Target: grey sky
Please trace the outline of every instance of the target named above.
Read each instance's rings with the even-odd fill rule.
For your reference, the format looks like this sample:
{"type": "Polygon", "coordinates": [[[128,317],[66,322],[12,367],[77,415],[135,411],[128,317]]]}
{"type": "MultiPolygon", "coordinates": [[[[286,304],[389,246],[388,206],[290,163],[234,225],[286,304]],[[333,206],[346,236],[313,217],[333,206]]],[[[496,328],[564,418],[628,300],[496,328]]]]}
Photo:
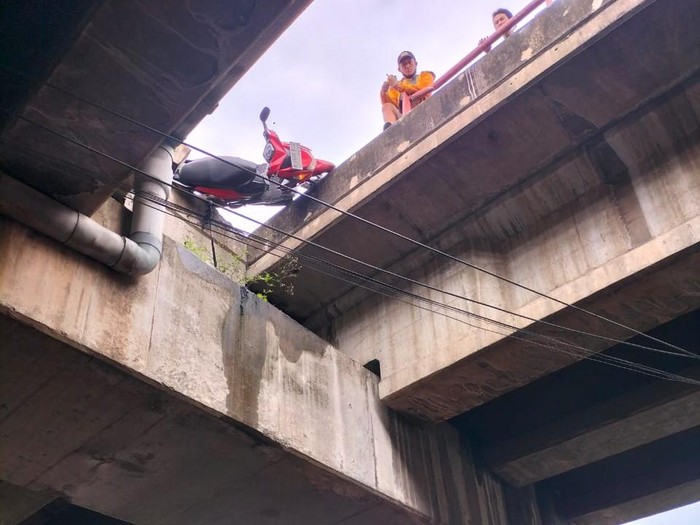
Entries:
{"type": "MultiPolygon", "coordinates": [[[[412,50],[417,57],[419,70],[427,69],[441,75],[472,49],[481,37],[493,32],[490,14],[500,3],[496,1],[414,0],[316,0],[291,26],[222,101],[217,111],[206,119],[189,137],[190,142],[204,145],[220,154],[231,154],[259,162],[264,144],[257,115],[265,104],[273,110],[271,119],[281,137],[299,142],[311,147],[316,155],[339,164],[379,134],[382,128],[378,90],[387,73],[397,74],[396,56],[404,49],[412,50]]],[[[508,6],[515,11],[527,3],[521,0],[508,6]]]]}
{"type": "MultiPolygon", "coordinates": [[[[293,140],[311,148],[317,157],[340,164],[379,134],[383,124],[379,100],[379,88],[388,73],[398,74],[396,59],[401,50],[411,50],[417,58],[419,70],[431,70],[439,77],[476,46],[480,38],[493,32],[491,13],[501,5],[515,12],[527,4],[527,0],[518,0],[503,4],[495,0],[472,1],[438,0],[315,0],[222,100],[217,110],[203,121],[188,137],[189,142],[215,154],[237,156],[261,164],[264,144],[258,115],[263,106],[269,106],[272,111],[270,123],[283,140],[293,140]]],[[[252,206],[237,211],[263,222],[281,208],[252,206]]],[[[255,225],[230,215],[232,225],[249,231],[255,230],[255,225]]],[[[191,158],[203,156],[193,151],[191,158]]]]}
{"type": "MultiPolygon", "coordinates": [[[[502,6],[515,13],[527,4],[528,0],[315,0],[309,7],[258,61],[221,102],[218,109],[192,132],[187,141],[215,154],[237,156],[262,164],[263,137],[258,115],[263,106],[269,106],[272,111],[270,123],[283,140],[294,140],[311,148],[316,156],[339,164],[380,134],[382,126],[378,91],[387,73],[397,73],[396,57],[402,50],[411,50],[418,59],[418,70],[430,70],[440,76],[474,48],[481,37],[492,33],[491,12],[502,6]]],[[[700,503],[633,523],[635,525],[694,525],[700,523],[700,503]]],[[[242,211],[262,221],[280,208],[248,208],[242,211]]],[[[251,226],[234,219],[234,225],[252,230],[251,226]]],[[[202,156],[194,153],[191,158],[202,156]]]]}

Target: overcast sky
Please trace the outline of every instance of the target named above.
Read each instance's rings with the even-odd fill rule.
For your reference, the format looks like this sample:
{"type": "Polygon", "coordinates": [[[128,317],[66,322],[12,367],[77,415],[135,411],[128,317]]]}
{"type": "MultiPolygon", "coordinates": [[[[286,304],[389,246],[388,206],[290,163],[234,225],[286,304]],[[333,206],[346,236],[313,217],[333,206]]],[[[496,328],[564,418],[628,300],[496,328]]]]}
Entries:
{"type": "MultiPolygon", "coordinates": [[[[282,35],[221,101],[217,110],[203,121],[188,137],[189,142],[215,154],[236,156],[262,164],[263,137],[258,115],[265,105],[273,110],[269,122],[283,140],[299,142],[313,150],[314,155],[338,165],[381,133],[383,123],[379,100],[379,88],[389,72],[398,75],[396,58],[401,51],[410,50],[416,55],[419,70],[431,70],[439,77],[475,47],[481,37],[493,33],[491,14],[497,7],[506,7],[515,13],[527,4],[527,0],[512,1],[505,4],[492,0],[315,0],[282,35]]],[[[280,208],[269,207],[246,207],[241,211],[263,221],[280,208]]],[[[257,226],[232,218],[234,226],[251,231],[257,226]]],[[[201,154],[193,152],[189,158],[199,158],[201,154]]]]}
{"type": "MultiPolygon", "coordinates": [[[[419,70],[430,70],[440,76],[475,47],[481,37],[492,33],[491,12],[502,6],[515,13],[528,4],[527,0],[355,0],[315,0],[220,102],[219,108],[196,128],[188,138],[188,142],[216,154],[237,156],[262,164],[263,137],[258,115],[264,105],[272,108],[270,123],[283,140],[299,142],[311,148],[316,156],[339,164],[380,134],[383,122],[380,111],[379,88],[388,73],[398,74],[396,59],[401,50],[410,50],[416,55],[419,70]]],[[[695,525],[700,523],[700,503],[673,512],[634,522],[634,525],[695,525]]],[[[259,221],[270,213],[254,213],[259,221]]],[[[242,222],[233,220],[236,226],[245,227],[242,222]]],[[[191,159],[202,155],[193,153],[191,159]]]]}
{"type": "MultiPolygon", "coordinates": [[[[264,105],[272,109],[271,121],[282,138],[299,142],[312,148],[315,155],[339,164],[379,134],[383,123],[380,111],[379,88],[388,73],[398,74],[396,57],[402,50],[411,50],[417,58],[419,70],[432,70],[439,76],[475,47],[480,37],[493,33],[490,14],[500,3],[496,1],[416,0],[316,0],[269,49],[221,102],[218,109],[190,135],[189,142],[213,149],[215,153],[238,156],[262,163],[263,140],[258,115],[264,105]]],[[[507,6],[516,11],[528,2],[521,0],[507,6]]]]}

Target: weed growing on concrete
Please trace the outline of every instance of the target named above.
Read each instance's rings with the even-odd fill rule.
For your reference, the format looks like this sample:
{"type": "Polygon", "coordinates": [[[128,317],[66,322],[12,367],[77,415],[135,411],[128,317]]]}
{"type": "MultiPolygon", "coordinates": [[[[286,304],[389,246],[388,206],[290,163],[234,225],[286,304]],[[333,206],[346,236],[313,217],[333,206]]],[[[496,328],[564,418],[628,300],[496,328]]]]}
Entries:
{"type": "Polygon", "coordinates": [[[257,297],[267,302],[270,294],[276,291],[290,295],[294,294],[294,279],[300,268],[298,261],[294,256],[287,257],[276,272],[264,272],[254,277],[244,277],[241,282],[242,269],[246,267],[244,257],[236,253],[226,252],[217,258],[217,263],[215,267],[213,259],[207,249],[201,246],[192,238],[187,238],[182,245],[203,262],[214,267],[227,276],[249,288],[254,288],[260,290],[255,292],[257,297]]]}
{"type": "Polygon", "coordinates": [[[195,240],[191,238],[186,238],[183,244],[186,249],[187,249],[200,259],[200,260],[209,265],[213,265],[213,260],[209,254],[207,249],[198,245],[195,240]]]}
{"type": "Polygon", "coordinates": [[[262,300],[267,301],[270,294],[276,291],[290,295],[294,295],[294,279],[301,268],[296,257],[289,256],[284,259],[282,264],[276,272],[264,272],[258,275],[251,277],[247,277],[244,284],[248,287],[261,288],[256,294],[262,300]]]}

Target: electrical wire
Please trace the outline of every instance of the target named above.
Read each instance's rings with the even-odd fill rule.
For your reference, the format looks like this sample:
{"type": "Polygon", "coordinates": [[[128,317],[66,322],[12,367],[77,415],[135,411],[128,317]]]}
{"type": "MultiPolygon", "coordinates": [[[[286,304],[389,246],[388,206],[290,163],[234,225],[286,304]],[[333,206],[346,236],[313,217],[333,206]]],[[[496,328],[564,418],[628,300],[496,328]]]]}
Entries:
{"type": "MultiPolygon", "coordinates": [[[[504,313],[529,320],[534,322],[543,323],[560,330],[571,331],[580,335],[595,337],[601,338],[601,336],[540,320],[529,318],[516,313],[451,293],[445,291],[369,264],[362,261],[320,245],[311,241],[306,241],[268,225],[252,220],[256,223],[281,234],[286,235],[333,254],[369,268],[374,271],[386,273],[394,277],[408,281],[416,285],[425,287],[433,291],[445,294],[486,307],[494,308],[504,313]]],[[[151,175],[112,156],[68,136],[22,116],[17,117],[21,119],[59,137],[124,166],[149,178],[154,179],[151,175]]],[[[700,356],[686,350],[681,354],[610,338],[602,338],[614,343],[632,346],[656,352],[685,357],[700,358],[700,356]]],[[[198,198],[210,206],[212,202],[200,197],[198,198]]],[[[231,213],[244,217],[246,217],[230,209],[231,213]]],[[[524,328],[510,327],[516,330],[524,331],[524,328]]],[[[181,189],[177,186],[170,184],[170,188],[181,189]]],[[[167,201],[160,204],[167,205],[167,201]]]]}
{"type": "MultiPolygon", "coordinates": [[[[590,359],[620,368],[624,368],[657,378],[694,384],[694,380],[649,367],[636,363],[611,356],[601,355],[594,355],[595,353],[578,345],[540,334],[534,333],[528,330],[509,325],[477,314],[426,298],[422,296],[408,292],[399,288],[363,275],[358,274],[363,281],[370,280],[381,286],[391,289],[401,294],[408,295],[417,300],[426,301],[437,306],[488,322],[493,323],[503,328],[530,335],[536,338],[545,339],[545,343],[535,340],[529,340],[515,336],[515,338],[529,343],[567,353],[582,358],[590,359]],[[575,347],[579,352],[566,351],[556,347],[554,343],[562,345],[575,347]]],[[[112,156],[74,139],[24,117],[18,117],[24,120],[77,145],[86,148],[90,151],[109,159],[134,171],[152,179],[151,175],[112,156]]],[[[142,193],[139,197],[143,200],[150,200],[158,205],[158,207],[165,207],[170,211],[175,208],[172,204],[165,200],[150,195],[146,193],[142,193]]],[[[345,269],[327,261],[322,261],[327,265],[332,265],[344,272],[356,273],[349,270],[345,269]]],[[[177,207],[179,212],[184,212],[190,214],[196,214],[192,210],[181,207],[177,207]]],[[[513,337],[513,334],[506,334],[495,332],[506,337],[513,337]]],[[[131,189],[122,184],[123,191],[128,191],[131,189]]],[[[270,244],[266,238],[261,241],[265,245],[270,244]]],[[[354,261],[368,266],[372,266],[361,261],[356,260],[354,261]]],[[[228,210],[235,214],[244,217],[243,215],[231,210],[228,210]]],[[[361,283],[354,282],[352,283],[368,288],[361,283]]],[[[200,199],[208,204],[212,203],[200,197],[200,199]]],[[[435,314],[447,315],[443,313],[434,311],[435,314]]],[[[346,258],[350,257],[338,253],[338,255],[346,258]]],[[[252,221],[258,224],[262,225],[264,224],[254,220],[252,221]]],[[[382,271],[382,269],[375,267],[371,268],[382,271]]],[[[557,328],[566,329],[566,327],[556,326],[557,328]]],[[[178,186],[169,185],[179,190],[178,186]]],[[[367,288],[374,291],[378,291],[375,289],[367,288]]],[[[332,276],[338,278],[337,274],[332,276]]],[[[278,232],[285,234],[287,232],[278,232]]],[[[650,348],[650,350],[659,350],[650,348]]]]}
{"type": "MultiPolygon", "coordinates": [[[[476,314],[420,296],[339,266],[324,260],[304,255],[307,265],[313,269],[352,284],[357,285],[410,305],[466,324],[474,328],[495,333],[499,335],[570,355],[656,378],[695,385],[700,385],[700,383],[692,379],[608,355],[598,354],[583,347],[549,336],[534,333],[476,314]],[[533,336],[533,340],[518,336],[513,333],[505,333],[478,326],[442,312],[400,298],[399,295],[407,295],[414,299],[488,322],[503,328],[533,336]],[[330,272],[322,267],[329,267],[355,278],[351,280],[340,276],[337,271],[330,272]],[[366,285],[367,280],[376,283],[380,288],[366,285]],[[575,348],[570,350],[558,347],[558,344],[575,348]],[[308,264],[312,260],[315,264],[308,264]],[[397,293],[392,294],[385,290],[397,293]]],[[[157,210],[164,206],[169,214],[191,224],[198,225],[178,215],[180,213],[197,216],[200,220],[204,220],[208,212],[202,214],[148,194],[140,194],[141,202],[153,201],[157,210]]],[[[267,239],[247,236],[224,222],[215,221],[212,225],[224,230],[234,232],[237,239],[252,247],[251,241],[264,244],[268,243],[267,239]]],[[[122,185],[125,192],[130,190],[126,185],[122,185]]],[[[295,253],[291,250],[287,249],[287,255],[295,253]]],[[[278,254],[271,252],[274,256],[285,257],[278,254]]]]}
{"type": "MultiPolygon", "coordinates": [[[[700,381],[624,359],[592,351],[578,345],[549,336],[535,333],[471,312],[424,297],[342,267],[321,259],[304,254],[302,257],[309,268],[340,280],[363,288],[409,305],[465,324],[476,329],[488,331],[503,336],[583,359],[587,359],[596,362],[659,379],[700,386],[700,381]],[[439,308],[446,309],[493,324],[499,327],[532,336],[535,339],[528,339],[512,333],[506,333],[473,324],[459,318],[401,298],[400,295],[406,295],[416,300],[426,302],[439,308]],[[351,277],[359,278],[359,280],[342,277],[336,271],[330,272],[322,268],[329,267],[351,277]],[[368,281],[377,284],[379,288],[366,285],[368,281]],[[575,350],[567,350],[557,345],[571,347],[575,350]],[[397,292],[397,296],[388,291],[397,292]]],[[[275,248],[268,253],[281,258],[291,255],[297,256],[292,250],[285,248],[286,253],[282,256],[274,252],[275,248]]],[[[244,236],[244,243],[252,248],[251,238],[244,236]]],[[[166,201],[154,197],[158,206],[163,206],[166,201]]],[[[261,238],[256,242],[267,244],[267,239],[261,238]]],[[[222,222],[216,226],[226,228],[222,222]]]]}
{"type": "MultiPolygon", "coordinates": [[[[555,351],[660,379],[700,386],[700,381],[668,372],[613,356],[597,353],[575,344],[549,336],[535,333],[498,321],[406,291],[402,289],[329,262],[303,253],[302,257],[310,268],[348,283],[359,286],[404,303],[465,324],[476,329],[483,330],[555,351]],[[534,339],[528,339],[512,333],[505,333],[479,326],[442,312],[400,298],[399,295],[406,295],[414,299],[421,301],[496,325],[501,328],[531,335],[534,339]],[[556,345],[570,346],[575,350],[567,350],[556,345]],[[366,285],[367,281],[377,284],[379,288],[366,285]],[[340,277],[338,271],[353,278],[340,277]],[[330,272],[323,267],[335,270],[330,272]],[[395,291],[398,295],[390,293],[395,291]]],[[[202,214],[151,195],[142,194],[140,199],[153,201],[156,209],[165,206],[169,214],[196,226],[200,225],[181,217],[177,213],[184,213],[195,216],[202,220],[206,219],[206,212],[202,214]]],[[[253,248],[251,241],[260,244],[268,244],[266,239],[246,235],[227,224],[219,221],[213,221],[212,225],[226,232],[232,231],[235,238],[253,248]]],[[[273,252],[281,248],[276,247],[269,252],[274,256],[282,258],[290,255],[299,256],[290,249],[282,247],[283,255],[273,252]]],[[[217,231],[219,235],[229,237],[224,233],[217,231]]]]}
{"type": "MultiPolygon", "coordinates": [[[[153,177],[139,169],[79,141],[31,120],[20,116],[20,118],[45,130],[77,145],[86,148],[90,151],[109,159],[145,176],[153,179],[153,177]]],[[[377,267],[351,257],[316,244],[311,241],[302,241],[310,244],[339,256],[368,267],[376,271],[381,271],[402,279],[407,279],[400,275],[392,273],[377,267]]],[[[622,341],[608,338],[619,344],[634,346],[657,352],[665,353],[678,356],[698,358],[698,356],[686,350],[687,354],[678,354],[670,352],[622,341]]],[[[428,287],[428,288],[441,293],[448,293],[443,290],[426,285],[417,281],[410,281],[415,284],[428,287]]],[[[552,327],[564,330],[572,330],[567,327],[550,323],[552,327]]],[[[578,334],[597,337],[597,334],[590,334],[586,332],[576,331],[578,334]]],[[[525,332],[524,329],[508,325],[509,328],[525,332]]],[[[276,232],[296,238],[292,235],[277,229],[276,232]]],[[[275,230],[274,228],[257,221],[252,221],[259,224],[275,230]]],[[[500,310],[511,315],[517,316],[518,314],[504,310],[500,310]]],[[[460,299],[470,301],[470,299],[460,296],[454,296],[460,299]]],[[[200,199],[210,205],[211,202],[200,197],[200,199]]],[[[244,217],[242,214],[229,210],[231,212],[237,215],[244,217]]],[[[165,201],[160,203],[161,206],[169,204],[165,201]]],[[[491,306],[484,303],[476,303],[485,306],[491,306]]],[[[176,186],[171,185],[172,188],[181,189],[176,186]]],[[[270,241],[265,240],[266,244],[270,241]]],[[[542,321],[535,320],[537,323],[542,321]]]]}
{"type": "MultiPolygon", "coordinates": [[[[296,189],[286,187],[276,181],[265,179],[270,182],[289,191],[298,195],[305,195],[306,198],[346,216],[378,229],[383,232],[396,237],[460,264],[532,293],[608,323],[686,354],[694,355],[686,350],[619,322],[581,307],[556,298],[460,258],[416,240],[371,221],[310,195],[300,192],[296,189]]],[[[192,149],[226,164],[232,165],[232,163],[212,153],[137,120],[47,81],[41,82],[15,69],[4,64],[0,64],[1,67],[25,79],[30,83],[46,86],[66,95],[154,133],[169,140],[180,143],[192,149]]],[[[250,172],[257,177],[262,177],[258,174],[250,172]]]]}
{"type": "MultiPolygon", "coordinates": [[[[416,240],[371,221],[312,196],[299,191],[294,188],[290,188],[270,179],[265,180],[298,195],[303,195],[307,198],[339,213],[368,225],[390,235],[432,252],[436,254],[534,294],[598,319],[624,329],[639,336],[649,339],[692,357],[697,357],[691,352],[626,325],[581,307],[556,298],[510,279],[460,258],[416,240]]],[[[2,68],[8,70],[32,83],[46,86],[110,114],[156,134],[171,141],[178,142],[194,150],[228,165],[234,165],[225,159],[210,152],[186,142],[176,137],[79,95],[68,90],[55,85],[48,81],[39,81],[11,67],[1,64],[2,68]]],[[[263,177],[251,171],[256,177],[263,177]]]]}
{"type": "MultiPolygon", "coordinates": [[[[315,257],[302,254],[301,256],[310,268],[347,282],[386,296],[410,305],[466,324],[474,328],[487,331],[573,356],[660,379],[684,383],[699,386],[700,382],[696,380],[616,357],[597,353],[580,346],[553,337],[521,330],[516,327],[414,294],[394,286],[315,257]],[[400,298],[399,295],[407,295],[412,298],[491,323],[503,328],[533,336],[536,339],[532,340],[510,333],[505,333],[468,323],[464,320],[400,298]],[[367,280],[377,284],[380,288],[367,286],[367,280]],[[559,349],[558,344],[574,348],[574,350],[559,349]],[[353,278],[340,277],[338,271],[353,278]],[[327,271],[329,267],[334,271],[327,271]],[[386,290],[397,293],[390,293],[386,290]]],[[[157,210],[165,206],[167,213],[196,226],[200,225],[177,215],[183,213],[206,220],[208,212],[198,213],[188,208],[178,205],[148,194],[141,194],[141,201],[153,201],[157,210]]],[[[233,232],[235,238],[251,247],[253,242],[264,245],[268,244],[267,239],[255,236],[249,236],[221,221],[212,221],[212,227],[217,225],[219,235],[230,237],[226,232],[233,232]]],[[[297,257],[293,250],[286,248],[281,249],[286,254],[281,256],[273,251],[281,248],[276,247],[269,252],[275,257],[285,257],[290,254],[297,257]]],[[[122,185],[123,191],[130,191],[129,187],[122,185]]]]}

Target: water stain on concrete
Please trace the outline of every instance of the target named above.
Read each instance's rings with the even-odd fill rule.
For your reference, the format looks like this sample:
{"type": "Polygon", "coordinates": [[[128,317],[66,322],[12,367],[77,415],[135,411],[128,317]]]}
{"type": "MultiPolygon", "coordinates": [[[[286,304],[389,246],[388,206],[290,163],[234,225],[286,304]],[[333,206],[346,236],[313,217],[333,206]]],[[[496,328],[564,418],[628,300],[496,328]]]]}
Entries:
{"type": "Polygon", "coordinates": [[[229,310],[226,314],[222,327],[222,365],[228,388],[226,406],[231,416],[253,427],[258,425],[258,400],[262,382],[266,357],[266,334],[261,313],[255,314],[259,307],[257,298],[245,288],[240,288],[240,297],[232,296],[229,310]]]}

